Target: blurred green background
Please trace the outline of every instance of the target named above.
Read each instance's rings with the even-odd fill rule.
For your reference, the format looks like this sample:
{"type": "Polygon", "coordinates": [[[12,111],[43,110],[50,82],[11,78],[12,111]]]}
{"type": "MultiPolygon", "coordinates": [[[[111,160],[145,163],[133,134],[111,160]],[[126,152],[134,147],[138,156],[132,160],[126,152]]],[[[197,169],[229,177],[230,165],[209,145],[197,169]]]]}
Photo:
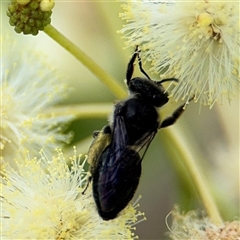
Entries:
{"type": "MultiPolygon", "coordinates": [[[[199,114],[199,104],[191,103],[184,114],[174,127],[180,128],[189,143],[189,147],[195,155],[197,161],[201,161],[200,165],[209,183],[220,210],[225,220],[230,220],[235,216],[239,215],[239,95],[230,106],[226,100],[223,105],[217,104],[210,110],[206,107],[202,107],[199,114]]],[[[124,82],[127,63],[133,51],[131,48],[124,49],[124,43],[117,31],[121,29],[123,22],[117,15],[122,11],[119,2],[111,1],[104,2],[100,1],[57,1],[52,16],[52,25],[78,46],[107,72],[114,77],[124,86],[124,82]]],[[[139,187],[135,195],[135,199],[142,194],[139,210],[144,211],[147,219],[138,225],[136,233],[140,239],[168,239],[164,233],[168,231],[165,221],[165,217],[172,209],[174,204],[179,204],[181,209],[185,211],[203,207],[187,175],[179,174],[178,165],[182,165],[175,159],[170,159],[165,148],[164,130],[161,130],[150,146],[143,162],[143,171],[139,187]]],[[[11,31],[15,39],[29,46],[33,46],[35,50],[42,52],[47,56],[46,60],[62,74],[72,91],[67,100],[61,103],[62,105],[75,104],[80,105],[84,103],[108,103],[112,105],[117,99],[104,84],[99,81],[93,74],[64,49],[42,32],[37,37],[14,34],[13,28],[7,23],[8,19],[5,13],[7,6],[7,2],[3,2],[2,7],[1,18],[2,22],[1,35],[11,31]]],[[[92,137],[92,131],[101,129],[107,122],[108,116],[90,119],[75,120],[69,128],[76,133],[70,147],[75,144],[79,153],[87,153],[92,137]]],[[[172,112],[175,107],[181,104],[170,101],[169,105],[164,106],[162,118],[172,112]]],[[[148,72],[148,66],[144,64],[144,69],[148,72]]],[[[150,74],[154,79],[158,77],[150,74]]]]}

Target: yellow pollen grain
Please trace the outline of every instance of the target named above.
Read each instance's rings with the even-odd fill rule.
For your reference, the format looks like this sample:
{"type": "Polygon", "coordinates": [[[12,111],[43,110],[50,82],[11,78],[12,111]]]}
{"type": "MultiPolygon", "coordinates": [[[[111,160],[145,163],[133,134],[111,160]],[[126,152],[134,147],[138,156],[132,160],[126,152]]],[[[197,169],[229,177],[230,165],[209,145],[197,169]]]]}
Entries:
{"type": "Polygon", "coordinates": [[[29,120],[25,120],[22,124],[23,127],[32,127],[33,121],[33,119],[27,119],[29,120]]]}
{"type": "Polygon", "coordinates": [[[134,18],[134,14],[132,10],[131,6],[125,5],[121,6],[123,7],[124,12],[121,17],[123,18],[121,19],[133,19],[134,18]]]}
{"type": "Polygon", "coordinates": [[[213,30],[209,25],[205,30],[205,36],[208,38],[213,36],[213,30]]]}
{"type": "Polygon", "coordinates": [[[204,12],[204,13],[199,14],[197,17],[198,26],[201,27],[206,27],[210,25],[213,21],[213,17],[208,13],[204,12]]]}

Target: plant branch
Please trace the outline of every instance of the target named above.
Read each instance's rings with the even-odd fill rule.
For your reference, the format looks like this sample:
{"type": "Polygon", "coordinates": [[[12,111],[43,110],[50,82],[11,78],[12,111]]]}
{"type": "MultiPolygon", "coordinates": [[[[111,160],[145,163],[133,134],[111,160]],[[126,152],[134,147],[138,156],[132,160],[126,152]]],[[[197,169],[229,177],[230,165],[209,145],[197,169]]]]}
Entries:
{"type": "Polygon", "coordinates": [[[189,174],[198,193],[209,217],[214,224],[218,225],[222,225],[222,220],[219,213],[216,205],[212,197],[205,178],[204,179],[204,175],[194,159],[198,159],[198,155],[194,156],[190,150],[189,145],[182,136],[178,128],[174,127],[175,128],[170,128],[165,131],[165,135],[168,140],[166,143],[166,149],[170,152],[174,148],[179,158],[189,174]]]}
{"type": "Polygon", "coordinates": [[[75,57],[84,65],[108,87],[116,97],[120,98],[120,99],[125,97],[126,95],[126,91],[118,84],[117,80],[116,80],[103,70],[94,60],[89,57],[79,48],[63,35],[51,25],[49,25],[44,28],[44,32],[69,52],[75,57]]]}

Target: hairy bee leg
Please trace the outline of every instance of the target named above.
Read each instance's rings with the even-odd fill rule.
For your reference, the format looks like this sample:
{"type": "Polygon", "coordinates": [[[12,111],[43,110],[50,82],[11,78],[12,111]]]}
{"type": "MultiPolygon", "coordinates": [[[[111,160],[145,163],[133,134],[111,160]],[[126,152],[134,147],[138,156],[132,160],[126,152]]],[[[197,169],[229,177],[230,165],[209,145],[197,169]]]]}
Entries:
{"type": "Polygon", "coordinates": [[[86,185],[82,193],[82,195],[84,195],[89,185],[92,180],[92,176],[89,176],[88,180],[87,181],[86,185]]]}
{"type": "Polygon", "coordinates": [[[111,127],[109,125],[105,125],[107,126],[104,126],[103,130],[102,130],[104,134],[111,134],[112,132],[111,127]]]}
{"type": "Polygon", "coordinates": [[[111,132],[111,129],[109,125],[105,125],[107,126],[104,126],[102,130],[98,131],[100,130],[95,130],[93,133],[93,137],[94,139],[98,136],[100,132],[103,132],[105,134],[111,134],[112,130],[111,132]]]}
{"type": "Polygon", "coordinates": [[[130,60],[128,64],[127,69],[126,75],[127,85],[129,85],[129,83],[131,80],[133,74],[134,68],[134,63],[136,58],[139,54],[138,46],[137,45],[135,51],[130,60]]]}
{"type": "Polygon", "coordinates": [[[176,121],[181,115],[185,110],[187,105],[189,105],[187,104],[195,98],[193,97],[187,102],[183,104],[174,111],[171,116],[168,117],[164,119],[160,125],[159,129],[162,128],[163,128],[173,125],[176,121]]]}
{"type": "Polygon", "coordinates": [[[151,79],[145,71],[142,66],[142,63],[140,55],[139,56],[140,51],[140,49],[137,54],[138,59],[138,63],[140,71],[141,71],[150,81],[151,79]]]}
{"type": "Polygon", "coordinates": [[[101,131],[94,131],[93,133],[93,137],[94,139],[89,149],[88,156],[89,157],[88,162],[90,166],[90,170],[88,172],[89,176],[90,175],[87,181],[86,186],[83,191],[82,194],[86,194],[85,193],[92,179],[92,175],[95,170],[94,171],[96,162],[97,164],[97,159],[92,156],[94,156],[100,154],[96,152],[95,145],[100,146],[99,143],[103,138],[103,137],[107,135],[111,135],[111,133],[112,131],[110,126],[108,125],[104,126],[101,131]],[[99,140],[98,138],[99,136],[99,140]]]}
{"type": "Polygon", "coordinates": [[[97,131],[97,130],[92,133],[94,134],[92,134],[94,139],[99,135],[100,131],[97,131]]]}
{"type": "Polygon", "coordinates": [[[162,85],[162,83],[170,81],[179,82],[179,80],[175,78],[166,78],[168,79],[163,79],[159,81],[156,81],[156,82],[158,85],[162,85]]]}

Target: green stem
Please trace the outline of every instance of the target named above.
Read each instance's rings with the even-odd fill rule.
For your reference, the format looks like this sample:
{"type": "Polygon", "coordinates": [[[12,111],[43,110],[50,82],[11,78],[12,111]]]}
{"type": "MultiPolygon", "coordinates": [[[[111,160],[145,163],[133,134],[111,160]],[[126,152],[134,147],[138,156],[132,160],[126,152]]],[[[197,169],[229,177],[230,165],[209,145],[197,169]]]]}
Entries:
{"type": "Polygon", "coordinates": [[[105,118],[108,116],[112,109],[112,103],[95,103],[91,104],[72,105],[62,106],[56,106],[48,109],[43,112],[42,117],[46,118],[53,115],[56,116],[72,116],[77,119],[105,118]]]}
{"type": "Polygon", "coordinates": [[[123,98],[126,96],[126,92],[117,82],[117,81],[108,74],[88,56],[74,44],[68,39],[64,36],[51,25],[49,25],[44,28],[44,32],[53,39],[64,48],[74,56],[84,65],[95,75],[111,90],[113,94],[119,98],[123,98]]]}
{"type": "MultiPolygon", "coordinates": [[[[169,129],[165,131],[166,137],[167,137],[169,141],[168,141],[171,146],[174,146],[174,151],[176,151],[178,155],[190,176],[206,210],[207,213],[212,222],[217,225],[221,225],[222,224],[222,220],[219,213],[216,205],[212,197],[205,178],[204,179],[204,175],[201,171],[201,170],[194,160],[198,156],[194,156],[189,149],[189,145],[184,139],[178,128],[174,127],[175,128],[169,128],[169,129]]],[[[171,152],[172,148],[167,147],[171,152]]]]}

